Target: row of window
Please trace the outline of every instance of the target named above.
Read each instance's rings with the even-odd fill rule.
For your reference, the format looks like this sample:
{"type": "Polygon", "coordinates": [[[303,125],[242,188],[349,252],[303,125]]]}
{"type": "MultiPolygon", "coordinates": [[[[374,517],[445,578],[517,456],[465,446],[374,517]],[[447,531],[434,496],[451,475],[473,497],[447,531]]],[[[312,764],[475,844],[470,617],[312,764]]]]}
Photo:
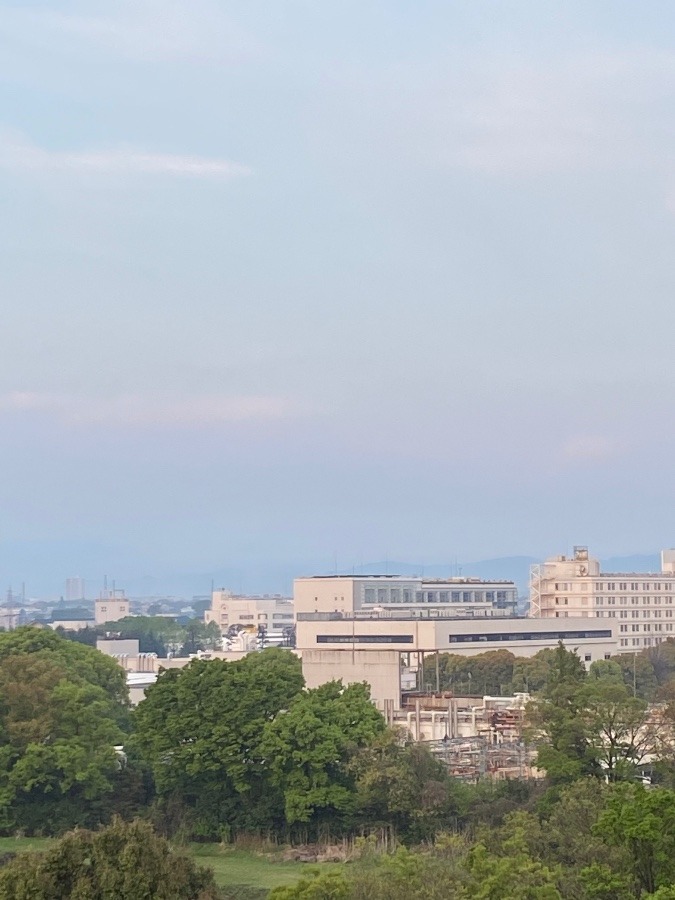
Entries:
{"type": "MultiPolygon", "coordinates": [[[[625,592],[629,591],[633,592],[640,591],[672,591],[675,587],[674,582],[596,582],[593,586],[594,591],[600,592],[617,590],[625,592]]],[[[555,584],[555,591],[572,591],[577,583],[559,582],[555,584]]],[[[580,587],[582,591],[587,591],[589,587],[588,582],[581,582],[580,587]]]]}
{"type": "MultiPolygon", "coordinates": [[[[638,638],[632,638],[630,641],[630,645],[634,647],[640,646],[651,647],[660,644],[665,639],[660,637],[654,638],[646,638],[642,639],[638,638]]],[[[621,638],[619,644],[621,647],[625,647],[629,646],[629,639],[625,638],[621,638]]]]}
{"type": "MultiPolygon", "coordinates": [[[[672,623],[668,623],[664,626],[660,623],[655,623],[653,626],[653,631],[672,631],[673,629],[672,623]]],[[[639,624],[632,624],[630,630],[633,632],[637,632],[641,629],[639,624]]],[[[644,624],[642,627],[643,631],[648,632],[652,630],[652,625],[650,624],[644,624]]],[[[620,625],[620,632],[628,632],[628,625],[620,625]]]]}
{"type": "MultiPolygon", "coordinates": [[[[638,605],[642,602],[642,605],[650,605],[652,599],[655,605],[661,605],[662,598],[655,596],[651,598],[648,595],[643,597],[623,597],[619,598],[620,605],[638,605]]],[[[610,605],[617,605],[616,597],[610,597],[605,598],[601,597],[594,598],[596,605],[610,605]]],[[[663,598],[666,604],[672,604],[674,598],[670,595],[663,598]]]]}
{"type": "Polygon", "coordinates": [[[534,640],[574,640],[608,638],[612,636],[611,630],[592,629],[581,631],[557,631],[512,633],[486,634],[457,634],[449,636],[449,643],[480,642],[510,642],[534,640]]]}
{"type": "Polygon", "coordinates": [[[366,588],[364,592],[364,602],[384,604],[393,603],[467,603],[471,602],[498,603],[516,602],[516,596],[515,591],[509,592],[504,590],[494,591],[437,591],[414,591],[414,602],[412,596],[413,592],[405,589],[390,588],[366,588]]]}
{"type": "MultiPolygon", "coordinates": [[[[595,617],[601,618],[605,616],[609,618],[628,618],[628,610],[618,610],[618,617],[617,612],[613,610],[609,610],[605,612],[601,610],[596,610],[595,617]]],[[[658,609],[651,610],[642,609],[642,618],[661,618],[663,612],[658,609]]],[[[667,609],[663,611],[664,618],[673,618],[673,610],[667,609]]],[[[629,618],[640,618],[640,610],[632,610],[629,618]]]]}
{"type": "Polygon", "coordinates": [[[316,639],[316,643],[375,643],[392,644],[396,643],[413,644],[413,635],[380,635],[317,635],[316,639]]]}

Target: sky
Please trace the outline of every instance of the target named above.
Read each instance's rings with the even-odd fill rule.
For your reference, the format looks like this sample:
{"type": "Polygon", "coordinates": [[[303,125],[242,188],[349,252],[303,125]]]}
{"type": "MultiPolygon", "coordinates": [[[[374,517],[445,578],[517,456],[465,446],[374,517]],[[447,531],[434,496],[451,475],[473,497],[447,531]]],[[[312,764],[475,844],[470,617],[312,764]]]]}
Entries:
{"type": "Polygon", "coordinates": [[[653,551],[673,544],[675,418],[670,414],[675,387],[675,6],[667,2],[412,0],[245,0],[54,0],[11,4],[0,1],[0,584],[59,585],[69,575],[132,577],[240,566],[252,590],[258,574],[282,565],[327,572],[383,559],[438,563],[517,555],[546,557],[585,543],[598,555],[653,551]]]}

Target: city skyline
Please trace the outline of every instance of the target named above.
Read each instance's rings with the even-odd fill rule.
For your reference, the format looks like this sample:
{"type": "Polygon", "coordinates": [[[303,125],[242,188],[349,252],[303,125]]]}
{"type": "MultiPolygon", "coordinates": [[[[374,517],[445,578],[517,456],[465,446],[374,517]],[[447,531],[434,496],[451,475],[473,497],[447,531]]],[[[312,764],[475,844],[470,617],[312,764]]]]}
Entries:
{"type": "Polygon", "coordinates": [[[600,556],[654,552],[672,544],[670,469],[675,433],[666,409],[673,389],[675,182],[670,123],[675,85],[674,9],[658,4],[596,3],[414,3],[270,4],[178,0],[111,3],[57,2],[0,8],[0,72],[7,91],[0,123],[0,183],[4,204],[0,275],[6,340],[0,364],[0,586],[43,573],[132,576],[313,564],[351,566],[389,558],[426,564],[517,556],[546,557],[585,542],[600,556]]]}

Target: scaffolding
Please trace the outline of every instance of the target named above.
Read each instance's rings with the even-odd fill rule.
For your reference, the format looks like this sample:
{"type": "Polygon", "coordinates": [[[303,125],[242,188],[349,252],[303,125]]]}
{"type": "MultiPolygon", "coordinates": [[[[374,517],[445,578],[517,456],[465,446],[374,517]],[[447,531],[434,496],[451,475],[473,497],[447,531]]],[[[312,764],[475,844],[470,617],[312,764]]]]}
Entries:
{"type": "Polygon", "coordinates": [[[532,564],[530,567],[529,587],[530,591],[530,602],[529,615],[533,617],[541,617],[541,591],[542,569],[541,564],[532,564]]]}
{"type": "Polygon", "coordinates": [[[541,776],[534,766],[535,749],[520,741],[491,743],[489,736],[477,736],[468,738],[449,738],[437,741],[425,742],[434,756],[442,761],[451,776],[466,783],[475,783],[486,778],[493,780],[517,779],[524,780],[541,776]]]}

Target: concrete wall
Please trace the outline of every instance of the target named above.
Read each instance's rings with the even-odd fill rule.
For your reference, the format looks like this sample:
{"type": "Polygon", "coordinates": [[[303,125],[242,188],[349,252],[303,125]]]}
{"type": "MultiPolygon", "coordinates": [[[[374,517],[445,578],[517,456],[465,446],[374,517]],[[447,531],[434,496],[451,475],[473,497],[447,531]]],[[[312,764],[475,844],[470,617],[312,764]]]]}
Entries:
{"type": "Polygon", "coordinates": [[[302,666],[307,688],[314,688],[333,679],[341,679],[346,684],[366,681],[371,686],[371,698],[381,710],[385,707],[385,701],[391,701],[394,710],[400,707],[400,661],[398,652],[390,650],[347,651],[341,650],[305,650],[302,654],[302,666]]]}

